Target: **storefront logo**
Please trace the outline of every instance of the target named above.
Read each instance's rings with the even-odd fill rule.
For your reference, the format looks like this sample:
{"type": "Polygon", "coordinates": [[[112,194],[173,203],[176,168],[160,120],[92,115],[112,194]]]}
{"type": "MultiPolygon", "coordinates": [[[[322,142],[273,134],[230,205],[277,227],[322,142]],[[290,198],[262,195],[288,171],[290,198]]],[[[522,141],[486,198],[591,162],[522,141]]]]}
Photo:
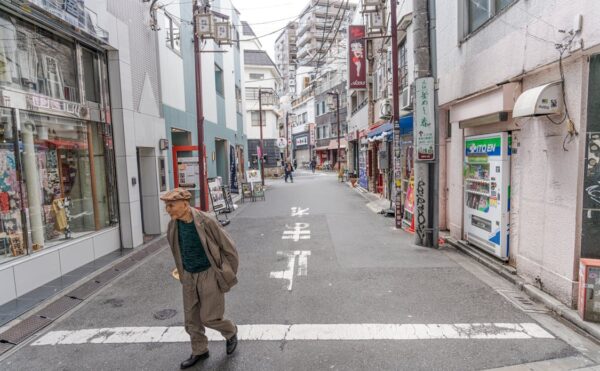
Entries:
{"type": "Polygon", "coordinates": [[[476,155],[501,156],[501,137],[493,137],[493,138],[489,138],[470,140],[466,140],[466,155],[469,156],[476,155]]]}

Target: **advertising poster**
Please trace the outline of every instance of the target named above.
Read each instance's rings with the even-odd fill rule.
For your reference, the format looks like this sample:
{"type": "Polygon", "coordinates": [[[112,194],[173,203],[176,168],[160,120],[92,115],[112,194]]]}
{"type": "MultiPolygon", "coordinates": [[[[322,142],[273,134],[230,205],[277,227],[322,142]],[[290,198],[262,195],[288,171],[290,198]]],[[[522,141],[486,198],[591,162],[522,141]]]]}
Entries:
{"type": "Polygon", "coordinates": [[[364,25],[350,25],[348,33],[349,40],[348,42],[349,58],[348,62],[349,84],[349,89],[366,89],[367,85],[366,72],[367,74],[366,61],[366,42],[364,38],[366,33],[364,25]]]}
{"type": "Polygon", "coordinates": [[[258,183],[262,182],[261,173],[259,170],[253,169],[251,170],[247,170],[246,173],[246,177],[248,182],[251,183],[258,183]]]}
{"type": "Polygon", "coordinates": [[[435,158],[435,118],[434,95],[434,81],[433,77],[418,78],[415,83],[416,87],[414,119],[414,138],[417,156],[415,161],[433,161],[435,158]]]}
{"type": "Polygon", "coordinates": [[[223,210],[227,208],[226,200],[223,193],[221,180],[220,176],[216,178],[210,179],[208,184],[209,188],[210,196],[212,200],[213,210],[214,212],[218,212],[223,210]]]}

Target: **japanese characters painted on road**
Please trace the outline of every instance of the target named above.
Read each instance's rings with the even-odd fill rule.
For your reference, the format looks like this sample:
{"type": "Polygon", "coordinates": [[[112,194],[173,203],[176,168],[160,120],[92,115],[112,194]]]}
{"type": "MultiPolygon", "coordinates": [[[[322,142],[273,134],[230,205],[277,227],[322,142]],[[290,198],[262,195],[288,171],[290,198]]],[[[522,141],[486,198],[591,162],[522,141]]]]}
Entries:
{"type": "Polygon", "coordinates": [[[287,143],[286,139],[282,137],[280,137],[279,139],[278,137],[276,144],[279,149],[284,149],[286,147],[287,143]]]}
{"type": "Polygon", "coordinates": [[[416,87],[416,94],[415,92],[416,101],[414,115],[414,137],[416,153],[417,153],[416,161],[433,161],[435,158],[435,122],[434,81],[433,77],[418,78],[415,83],[416,87]]]}
{"type": "Polygon", "coordinates": [[[296,223],[293,227],[286,225],[287,230],[284,231],[282,237],[283,240],[291,240],[295,242],[302,240],[311,239],[311,233],[309,229],[310,224],[306,223],[296,223]]]}
{"type": "Polygon", "coordinates": [[[282,279],[287,281],[287,290],[291,291],[292,289],[294,273],[296,265],[296,257],[298,261],[298,265],[297,276],[307,276],[307,271],[308,257],[312,253],[309,251],[292,251],[286,252],[278,251],[277,255],[285,256],[287,259],[287,269],[282,271],[276,271],[270,273],[270,278],[282,279]]]}
{"type": "Polygon", "coordinates": [[[304,216],[309,215],[309,212],[310,208],[302,209],[304,208],[296,207],[292,207],[291,210],[291,216],[294,217],[300,217],[304,216]]]}

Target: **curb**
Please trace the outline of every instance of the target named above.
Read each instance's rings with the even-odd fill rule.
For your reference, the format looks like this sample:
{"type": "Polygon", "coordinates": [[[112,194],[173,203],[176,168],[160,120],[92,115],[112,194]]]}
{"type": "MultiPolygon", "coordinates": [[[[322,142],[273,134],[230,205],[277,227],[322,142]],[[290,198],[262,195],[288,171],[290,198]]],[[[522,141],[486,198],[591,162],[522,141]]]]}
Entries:
{"type": "Polygon", "coordinates": [[[542,304],[552,312],[574,325],[583,331],[594,337],[596,341],[600,341],[600,324],[585,321],[579,316],[578,311],[571,308],[559,301],[554,297],[531,284],[527,283],[522,277],[518,276],[516,269],[506,266],[499,262],[484,256],[482,252],[475,252],[473,248],[460,241],[450,237],[445,237],[446,242],[453,247],[477,261],[510,282],[533,299],[542,304]]]}
{"type": "Polygon", "coordinates": [[[91,296],[102,289],[108,284],[136,267],[142,262],[162,251],[166,246],[166,238],[164,235],[145,244],[100,270],[93,272],[90,276],[82,279],[67,289],[60,292],[24,314],[22,320],[15,320],[0,333],[0,358],[8,351],[21,345],[34,335],[86,301],[91,296]]]}

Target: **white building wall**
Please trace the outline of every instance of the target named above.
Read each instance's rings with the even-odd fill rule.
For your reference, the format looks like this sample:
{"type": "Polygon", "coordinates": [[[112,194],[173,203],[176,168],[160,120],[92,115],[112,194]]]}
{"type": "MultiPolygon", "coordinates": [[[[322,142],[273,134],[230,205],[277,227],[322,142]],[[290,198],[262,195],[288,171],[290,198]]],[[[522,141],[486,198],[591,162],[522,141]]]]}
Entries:
{"type": "Polygon", "coordinates": [[[511,260],[521,275],[534,282],[566,304],[572,304],[576,296],[577,271],[580,227],[578,215],[584,153],[588,65],[584,55],[596,50],[600,39],[600,24],[594,21],[600,14],[600,3],[591,1],[541,0],[518,1],[463,41],[459,39],[459,2],[438,0],[436,4],[438,14],[453,15],[437,18],[437,43],[440,103],[449,109],[452,122],[452,137],[446,142],[448,195],[446,222],[453,236],[460,238],[463,232],[463,190],[462,167],[464,153],[463,142],[465,136],[502,131],[513,131],[515,153],[511,161],[512,175],[510,242],[511,260]],[[498,111],[503,109],[486,110],[486,91],[497,89],[497,85],[513,81],[521,83],[517,92],[561,79],[557,66],[558,54],[553,43],[562,42],[565,36],[558,29],[570,30],[578,14],[583,16],[583,28],[580,36],[575,37],[572,49],[565,61],[565,82],[569,112],[580,135],[569,140],[564,151],[563,144],[567,131],[566,125],[555,126],[545,118],[525,118],[479,128],[459,130],[457,117],[467,118],[498,111]],[[472,101],[478,101],[471,113],[466,113],[460,108],[472,101]],[[581,49],[580,39],[586,49],[581,49]]]}
{"type": "MultiPolygon", "coordinates": [[[[244,65],[245,88],[257,88],[272,89],[276,92],[276,81],[279,77],[276,73],[274,67],[248,65],[244,65]],[[264,80],[250,80],[250,74],[264,74],[264,80]]],[[[275,111],[277,105],[267,105],[264,100],[262,105],[263,115],[263,120],[267,124],[263,128],[263,139],[275,139],[279,137],[278,122],[278,117],[275,111]]],[[[246,132],[249,139],[260,139],[260,126],[252,126],[251,111],[258,111],[260,107],[258,99],[246,99],[245,109],[246,111],[246,132]]],[[[241,93],[245,96],[245,90],[241,93]]],[[[262,98],[269,99],[265,96],[262,98]]]]}
{"type": "MultiPolygon", "coordinates": [[[[182,56],[166,46],[167,31],[165,24],[165,11],[172,15],[177,19],[180,19],[180,4],[169,4],[164,7],[162,12],[157,12],[157,19],[160,29],[158,32],[158,45],[161,69],[160,69],[162,92],[163,102],[164,104],[185,112],[185,104],[184,75],[183,60],[182,56]]],[[[184,24],[179,27],[190,27],[184,24]]]]}

